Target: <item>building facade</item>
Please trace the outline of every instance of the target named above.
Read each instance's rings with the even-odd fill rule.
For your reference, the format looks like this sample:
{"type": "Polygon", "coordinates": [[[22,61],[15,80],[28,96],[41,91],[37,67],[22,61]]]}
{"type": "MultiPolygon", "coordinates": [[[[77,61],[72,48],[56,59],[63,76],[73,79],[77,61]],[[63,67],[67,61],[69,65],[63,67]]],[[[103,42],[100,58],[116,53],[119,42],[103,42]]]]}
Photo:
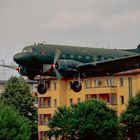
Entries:
{"type": "Polygon", "coordinates": [[[49,89],[45,95],[38,94],[38,134],[39,140],[47,140],[48,138],[47,133],[50,129],[49,130],[48,123],[50,118],[58,107],[63,106],[65,105],[69,107],[70,106],[86,100],[93,99],[102,100],[106,102],[109,107],[115,110],[118,115],[126,109],[128,102],[128,100],[132,97],[136,95],[136,94],[140,89],[140,84],[139,86],[140,80],[140,69],[135,69],[137,70],[132,70],[116,74],[116,75],[112,76],[98,77],[94,77],[83,79],[82,80],[82,90],[78,93],[73,92],[71,88],[71,84],[73,81],[69,79],[70,80],[52,80],[48,85],[49,89]]]}

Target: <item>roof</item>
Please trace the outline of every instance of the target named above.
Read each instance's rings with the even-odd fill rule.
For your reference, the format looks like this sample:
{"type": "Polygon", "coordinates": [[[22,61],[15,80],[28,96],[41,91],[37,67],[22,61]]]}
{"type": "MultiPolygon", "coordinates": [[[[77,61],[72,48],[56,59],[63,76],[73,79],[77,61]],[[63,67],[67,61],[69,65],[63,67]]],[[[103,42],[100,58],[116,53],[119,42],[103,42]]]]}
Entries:
{"type": "Polygon", "coordinates": [[[120,72],[113,75],[118,76],[123,75],[121,76],[126,75],[133,75],[140,74],[140,68],[136,68],[138,69],[134,69],[121,72],[120,72]]]}

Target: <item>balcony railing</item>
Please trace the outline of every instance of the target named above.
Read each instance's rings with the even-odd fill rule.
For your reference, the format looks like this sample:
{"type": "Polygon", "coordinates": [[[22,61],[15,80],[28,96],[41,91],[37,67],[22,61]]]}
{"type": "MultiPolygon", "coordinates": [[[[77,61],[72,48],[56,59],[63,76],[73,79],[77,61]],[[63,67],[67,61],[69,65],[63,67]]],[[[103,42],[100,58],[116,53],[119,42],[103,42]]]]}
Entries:
{"type": "Polygon", "coordinates": [[[85,90],[87,94],[92,93],[100,94],[101,93],[117,93],[117,87],[115,86],[99,86],[101,87],[96,87],[86,88],[85,90]]]}

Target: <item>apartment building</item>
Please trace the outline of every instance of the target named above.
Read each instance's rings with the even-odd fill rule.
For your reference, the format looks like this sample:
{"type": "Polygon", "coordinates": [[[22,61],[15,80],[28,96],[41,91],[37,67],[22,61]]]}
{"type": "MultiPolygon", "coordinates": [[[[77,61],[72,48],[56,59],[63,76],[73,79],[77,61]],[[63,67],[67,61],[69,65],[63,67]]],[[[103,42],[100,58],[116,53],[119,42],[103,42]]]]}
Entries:
{"type": "Polygon", "coordinates": [[[128,102],[129,98],[133,97],[140,89],[140,84],[139,86],[140,80],[140,69],[134,69],[136,70],[125,71],[127,72],[122,72],[112,76],[97,77],[93,77],[84,79],[80,79],[82,80],[82,90],[78,93],[73,92],[71,88],[72,79],[66,80],[54,80],[50,81],[49,85],[49,89],[47,93],[43,95],[39,94],[38,95],[38,139],[41,140],[47,140],[48,138],[47,133],[50,129],[49,130],[48,123],[50,118],[58,107],[63,106],[65,105],[69,107],[70,106],[86,100],[93,99],[102,100],[106,102],[108,106],[116,111],[118,115],[123,111],[126,109],[128,102]]]}

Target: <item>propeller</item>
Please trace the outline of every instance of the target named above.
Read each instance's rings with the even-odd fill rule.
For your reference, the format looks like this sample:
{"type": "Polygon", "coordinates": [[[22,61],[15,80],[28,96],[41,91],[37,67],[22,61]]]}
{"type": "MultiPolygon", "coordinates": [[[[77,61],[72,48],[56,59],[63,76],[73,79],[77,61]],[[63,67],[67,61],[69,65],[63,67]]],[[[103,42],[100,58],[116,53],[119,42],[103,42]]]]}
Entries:
{"type": "Polygon", "coordinates": [[[53,64],[47,64],[43,65],[43,72],[51,72],[53,69],[55,73],[57,78],[60,79],[62,79],[62,77],[58,70],[56,68],[56,62],[57,64],[59,57],[60,59],[61,52],[58,48],[57,50],[56,48],[53,61],[53,64]]]}
{"type": "Polygon", "coordinates": [[[12,69],[16,70],[17,68],[18,67],[14,65],[10,65],[0,64],[0,66],[12,69]]]}
{"type": "Polygon", "coordinates": [[[19,75],[20,77],[21,75],[20,73],[21,67],[13,64],[9,65],[4,64],[0,64],[1,67],[9,68],[10,69],[17,70],[19,75]]]}

